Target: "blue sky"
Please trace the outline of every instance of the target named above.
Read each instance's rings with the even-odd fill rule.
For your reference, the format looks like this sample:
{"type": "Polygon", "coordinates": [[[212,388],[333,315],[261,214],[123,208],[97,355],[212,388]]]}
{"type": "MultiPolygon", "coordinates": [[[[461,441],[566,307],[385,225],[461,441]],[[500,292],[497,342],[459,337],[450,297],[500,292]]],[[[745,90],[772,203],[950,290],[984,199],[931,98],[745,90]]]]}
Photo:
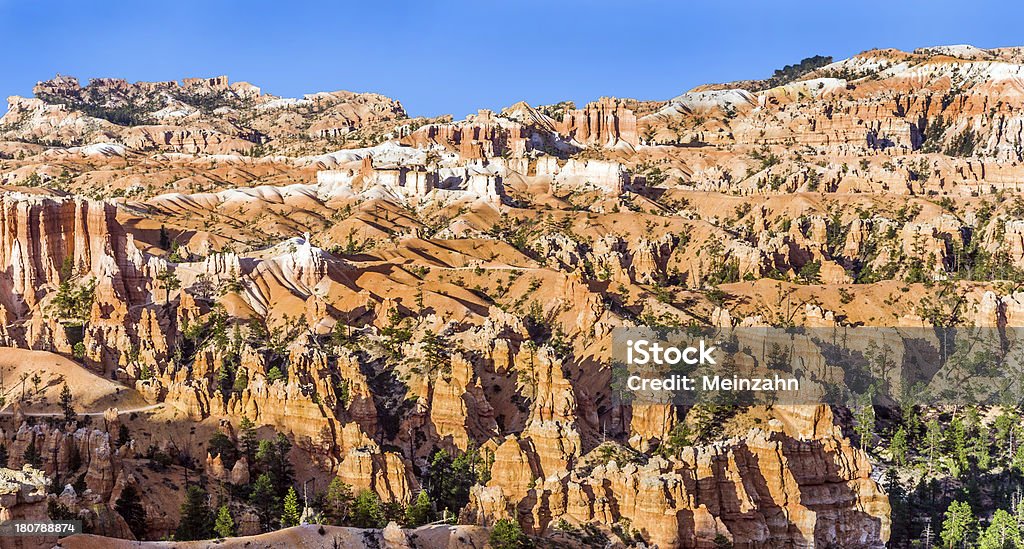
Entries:
{"type": "Polygon", "coordinates": [[[33,84],[58,72],[82,79],[105,76],[139,80],[167,80],[223,74],[261,86],[266,92],[286,96],[335,89],[379,92],[401,100],[411,115],[466,114],[480,108],[498,109],[521,99],[539,105],[569,99],[581,103],[605,95],[651,99],[666,99],[702,83],[769,76],[774,69],[817,53],[842,58],[873,47],[912,48],[940,44],[969,43],[982,47],[1024,44],[1024,7],[1019,2],[894,0],[886,2],[806,1],[685,1],[521,0],[433,1],[375,0],[320,2],[146,0],[129,2],[0,0],[0,96],[29,95],[33,84]]]}

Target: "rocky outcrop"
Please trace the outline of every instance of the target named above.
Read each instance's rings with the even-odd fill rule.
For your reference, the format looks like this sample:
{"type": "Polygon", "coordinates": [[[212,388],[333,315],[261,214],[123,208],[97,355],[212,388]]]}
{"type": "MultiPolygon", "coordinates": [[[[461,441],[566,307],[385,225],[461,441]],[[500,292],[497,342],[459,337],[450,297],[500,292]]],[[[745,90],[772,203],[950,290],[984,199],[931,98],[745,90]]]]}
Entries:
{"type": "Polygon", "coordinates": [[[528,136],[523,126],[518,123],[499,116],[488,110],[481,110],[475,115],[470,115],[465,121],[454,123],[430,124],[420,127],[400,140],[403,144],[423,148],[436,144],[458,153],[460,157],[467,160],[492,158],[504,156],[521,157],[527,153],[528,136]]]}
{"type": "Polygon", "coordinates": [[[366,489],[376,492],[383,500],[405,503],[410,502],[418,484],[412,476],[400,454],[389,451],[382,451],[378,445],[363,433],[355,423],[345,425],[342,437],[348,450],[337,470],[337,475],[345,482],[351,485],[356,491],[366,489]]]}
{"type": "Polygon", "coordinates": [[[613,98],[605,97],[596,102],[590,103],[584,108],[568,111],[557,127],[558,132],[582,146],[613,147],[621,145],[635,147],[639,142],[636,116],[619,101],[613,98]]]}
{"type": "MultiPolygon", "coordinates": [[[[91,307],[85,311],[90,322],[82,334],[88,363],[104,370],[124,363],[124,350],[131,348],[135,322],[149,319],[146,311],[138,311],[138,318],[127,314],[129,304],[142,301],[149,296],[152,275],[146,259],[137,247],[131,234],[125,232],[116,219],[116,209],[112,204],[73,198],[44,198],[6,192],[0,200],[0,286],[9,289],[0,294],[0,309],[14,329],[6,330],[1,343],[36,349],[70,353],[72,345],[65,326],[79,324],[83,318],[60,318],[48,294],[63,286],[66,295],[93,287],[91,307]]],[[[83,310],[71,314],[81,315],[83,310]]]]}
{"type": "Polygon", "coordinates": [[[50,477],[69,483],[80,475],[89,491],[97,496],[98,500],[105,503],[113,503],[111,498],[118,480],[123,474],[121,453],[131,450],[129,446],[117,448],[115,442],[107,432],[99,429],[81,428],[74,430],[64,430],[44,424],[30,425],[24,422],[12,436],[5,436],[12,466],[23,466],[25,453],[31,445],[41,458],[40,469],[50,477]]]}
{"type": "Polygon", "coordinates": [[[503,196],[503,178],[509,173],[504,160],[488,160],[485,155],[464,157],[459,155],[445,162],[428,162],[428,158],[411,157],[394,159],[385,154],[378,156],[368,153],[357,161],[352,160],[328,170],[317,171],[319,194],[329,196],[359,194],[366,197],[385,197],[422,207],[437,202],[447,202],[464,199],[483,199],[496,204],[500,203],[503,196]]]}
{"type": "MultiPolygon", "coordinates": [[[[0,522],[14,521],[49,522],[50,520],[47,514],[47,488],[49,481],[43,471],[38,470],[27,464],[19,470],[0,467],[0,522]]],[[[13,549],[41,549],[53,547],[57,540],[57,536],[19,536],[7,535],[2,542],[3,547],[13,549]]]]}
{"type": "Polygon", "coordinates": [[[139,289],[139,271],[142,267],[142,256],[135,247],[131,236],[125,233],[115,219],[116,210],[112,204],[77,199],[43,198],[6,192],[0,199],[0,269],[7,273],[6,277],[13,293],[5,305],[8,310],[22,313],[38,304],[43,287],[56,285],[63,281],[62,276],[90,275],[114,279],[115,290],[122,293],[117,297],[128,299],[139,289]]]}
{"type": "Polygon", "coordinates": [[[558,190],[582,191],[597,189],[612,195],[621,194],[630,181],[629,171],[621,163],[599,160],[583,160],[571,159],[560,165],[556,158],[544,156],[538,159],[536,167],[537,175],[550,177],[552,188],[558,190]]]}
{"type": "Polygon", "coordinates": [[[451,372],[447,375],[439,375],[431,385],[428,378],[423,379],[427,385],[422,392],[428,396],[422,406],[430,411],[430,422],[440,443],[457,451],[465,452],[476,439],[485,440],[498,431],[494,418],[494,412],[485,395],[479,379],[475,374],[472,363],[460,354],[456,354],[451,359],[451,372]]]}
{"type": "Polygon", "coordinates": [[[340,139],[362,127],[380,123],[394,123],[407,117],[399,102],[376,94],[360,94],[344,91],[309,94],[301,98],[281,98],[262,93],[261,88],[245,82],[230,83],[226,76],[210,78],[187,78],[180,82],[129,82],[122,79],[98,78],[83,86],[74,78],[60,75],[53,79],[38,83],[34,88],[35,99],[9,98],[10,107],[0,123],[10,138],[60,143],[70,146],[92,144],[98,139],[114,141],[131,150],[203,154],[250,154],[271,140],[284,149],[312,139],[340,139]]]}
{"type": "Polygon", "coordinates": [[[496,451],[491,483],[473,488],[465,517],[486,524],[505,516],[517,517],[541,535],[560,519],[578,523],[614,524],[628,518],[645,540],[663,547],[710,547],[716,536],[724,536],[737,546],[756,547],[835,545],[845,547],[883,547],[889,535],[889,506],[887,497],[870,477],[870,465],[866,455],[849,444],[833,421],[829,408],[820,405],[812,415],[782,411],[782,419],[772,420],[767,430],[753,429],[745,437],[703,447],[691,447],[668,459],[657,457],[645,463],[609,461],[595,465],[589,472],[576,471],[552,475],[524,490],[522,480],[534,478],[534,466],[513,440],[504,442],[496,451]]]}
{"type": "MultiPolygon", "coordinates": [[[[467,117],[407,120],[397,100],[345,91],[279,99],[221,77],[164,83],[60,79],[40,84],[37,99],[13,99],[0,127],[1,181],[17,187],[0,200],[0,344],[54,350],[138,389],[157,408],[133,418],[160,440],[168,420],[233,435],[243,416],[292,440],[297,480],[338,478],[394,502],[409,502],[431,476],[435,452],[479,452],[478,480],[464,519],[485,524],[510,516],[534,534],[549,535],[557,523],[617,526],[661,547],[710,547],[723,537],[740,547],[877,547],[887,538],[887,500],[871,477],[867,458],[845,439],[826,408],[745,410],[722,424],[722,437],[697,447],[677,447],[689,410],[657,402],[626,407],[612,399],[609,354],[612,329],[637,324],[826,327],[915,325],[941,320],[1009,328],[1024,323],[1024,296],[999,280],[1021,280],[1024,259],[1020,158],[1020,58],[983,50],[965,59],[944,50],[909,54],[870,52],[778,85],[733,84],[695,90],[664,102],[603,99],[578,110],[567,103],[534,108],[524,103],[467,117]],[[93,299],[70,319],[57,318],[52,306],[59,293],[89,283],[93,299]],[[47,195],[58,183],[62,192],[112,197],[105,202],[47,195]]],[[[20,422],[7,439],[14,466],[36,444],[48,472],[81,476],[89,490],[65,493],[68,508],[112,532],[121,527],[106,511],[124,485],[157,486],[152,478],[126,476],[119,465],[135,450],[112,445],[121,420],[110,410],[103,429],[70,429],[20,422]]],[[[247,484],[261,465],[196,448],[210,484],[247,484]]],[[[260,522],[237,500],[232,503],[241,531],[254,534],[260,522]]],[[[398,546],[417,542],[392,527],[385,538],[398,546]]],[[[160,534],[174,527],[163,513],[160,534]]]]}
{"type": "Polygon", "coordinates": [[[528,351],[517,356],[517,368],[525,373],[524,381],[532,397],[532,409],[521,437],[528,442],[535,456],[541,476],[545,477],[562,473],[573,468],[575,461],[582,453],[582,444],[577,426],[577,403],[572,384],[565,377],[562,363],[549,348],[542,348],[536,353],[528,351]]]}

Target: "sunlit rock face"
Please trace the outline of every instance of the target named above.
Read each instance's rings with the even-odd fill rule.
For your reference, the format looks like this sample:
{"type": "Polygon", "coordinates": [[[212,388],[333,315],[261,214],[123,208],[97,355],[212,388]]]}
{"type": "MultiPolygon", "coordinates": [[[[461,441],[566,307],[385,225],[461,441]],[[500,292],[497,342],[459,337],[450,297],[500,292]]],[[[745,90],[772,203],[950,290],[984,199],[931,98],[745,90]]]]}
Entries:
{"type": "MultiPolygon", "coordinates": [[[[1005,328],[1024,326],[1023,297],[1014,284],[1024,267],[1021,130],[1021,51],[955,48],[871,51],[785,79],[711,84],[662,101],[605,98],[585,106],[516,104],[466,117],[409,118],[398,101],[371,93],[329,92],[284,99],[222,77],[147,84],[100,78],[86,86],[64,76],[38,85],[35,98],[12,98],[0,129],[0,316],[0,381],[20,408],[0,420],[11,467],[21,466],[30,444],[40,450],[42,474],[73,486],[56,497],[110,536],[129,538],[112,507],[126,486],[137,487],[150,518],[147,538],[165,537],[175,531],[185,478],[229,499],[240,534],[258,534],[260,517],[234,485],[252,484],[266,467],[253,455],[240,455],[242,418],[255,423],[259,439],[287,438],[297,482],[312,502],[334,477],[391,503],[406,504],[438,485],[437,466],[476,453],[463,522],[485,526],[512,517],[530,534],[561,540],[558,525],[591,525],[610,535],[613,527],[659,547],[712,547],[724,539],[738,547],[882,547],[890,536],[890,505],[867,456],[846,438],[851,418],[825,406],[740,407],[716,422],[721,431],[695,442],[679,435],[700,419],[690,407],[615,402],[610,361],[613,329],[641,325],[844,329],[859,326],[919,327],[936,322],[1005,328]],[[59,425],[61,379],[69,380],[77,410],[91,419],[59,425]]],[[[0,501],[11,518],[46,512],[36,474],[17,472],[0,501]]],[[[413,534],[392,527],[378,539],[413,544],[413,534]]],[[[459,530],[482,547],[487,530],[459,530]]]]}

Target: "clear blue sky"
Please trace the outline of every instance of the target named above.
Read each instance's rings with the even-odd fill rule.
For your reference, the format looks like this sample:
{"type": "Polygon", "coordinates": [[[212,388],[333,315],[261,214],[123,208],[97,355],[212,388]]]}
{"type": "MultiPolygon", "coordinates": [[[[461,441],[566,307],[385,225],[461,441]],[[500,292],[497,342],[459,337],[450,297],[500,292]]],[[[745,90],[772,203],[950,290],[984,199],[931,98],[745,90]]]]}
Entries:
{"type": "Polygon", "coordinates": [[[223,74],[261,86],[266,92],[286,96],[333,89],[378,92],[401,100],[411,115],[464,114],[483,108],[496,109],[522,99],[538,105],[568,99],[583,103],[603,95],[649,99],[667,99],[701,83],[769,76],[774,69],[817,53],[842,58],[873,47],[912,48],[940,44],[969,43],[982,47],[1024,44],[1024,8],[1020,2],[893,0],[881,2],[754,0],[678,0],[673,2],[580,0],[532,0],[420,1],[378,0],[307,2],[140,0],[128,2],[0,0],[0,96],[29,95],[33,84],[58,72],[86,79],[103,76],[140,80],[167,80],[223,74]]]}

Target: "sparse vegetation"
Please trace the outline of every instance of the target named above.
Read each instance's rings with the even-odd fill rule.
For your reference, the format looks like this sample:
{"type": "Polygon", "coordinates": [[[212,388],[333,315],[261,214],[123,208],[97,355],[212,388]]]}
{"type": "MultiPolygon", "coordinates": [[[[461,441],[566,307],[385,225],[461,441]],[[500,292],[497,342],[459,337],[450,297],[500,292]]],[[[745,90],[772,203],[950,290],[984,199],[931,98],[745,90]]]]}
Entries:
{"type": "MultiPolygon", "coordinates": [[[[679,544],[726,548],[748,542],[703,490],[713,480],[716,492],[776,492],[780,466],[812,478],[815,504],[848,522],[834,528],[820,512],[814,529],[773,528],[779,544],[844,545],[885,522],[874,505],[876,479],[891,506],[891,547],[1014,547],[1024,543],[1024,450],[1020,398],[975,404],[976,382],[1011,353],[1024,280],[1024,202],[1016,182],[1024,157],[1014,125],[1020,112],[998,86],[977,86],[989,61],[1007,65],[1018,52],[980,50],[970,69],[953,53],[875,51],[826,69],[831,57],[811,56],[762,80],[706,87],[670,101],[613,100],[578,110],[570,103],[474,115],[469,121],[407,117],[397,101],[344,92],[281,101],[221,82],[147,87],[115,82],[40,94],[40,99],[86,115],[62,120],[64,109],[13,106],[0,130],[0,167],[7,184],[0,271],[0,344],[62,355],[0,367],[0,405],[18,422],[0,444],[0,464],[46,468],[54,496],[70,484],[81,499],[50,498],[48,514],[109,532],[112,522],[85,503],[117,479],[114,508],[135,537],[199,540],[291,527],[303,521],[362,528],[410,527],[471,516],[492,527],[489,544],[499,549],[534,545],[522,528],[556,538],[536,544],[653,546],[664,531],[636,520],[621,488],[698,469],[700,490],[659,499],[652,512],[688,518],[692,502],[710,512],[718,530],[680,528],[679,544]],[[606,387],[620,382],[612,347],[624,326],[704,338],[713,332],[724,359],[708,371],[727,377],[758,369],[808,377],[832,408],[794,415],[776,391],[703,393],[684,405],[643,407],[618,400],[606,387]],[[977,342],[976,355],[956,355],[946,334],[996,324],[999,340],[977,342]],[[554,477],[576,505],[611,503],[608,525],[566,511],[554,477]],[[721,335],[736,327],[778,327],[778,341],[749,342],[721,335]],[[862,328],[893,326],[891,346],[850,345],[862,328]],[[145,514],[166,503],[182,506],[178,526],[145,514]],[[745,91],[789,84],[812,76],[847,78],[792,86],[750,96],[745,91]],[[123,397],[138,409],[113,417],[100,411],[123,397]],[[116,155],[62,149],[110,141],[116,155]],[[190,113],[185,118],[152,114],[167,106],[190,113]],[[615,482],[593,485],[601,466],[615,482]],[[829,471],[800,471],[806,458],[829,471]],[[158,121],[160,130],[126,129],[158,121]],[[96,452],[94,432],[111,451],[96,452]]],[[[799,475],[785,506],[807,501],[807,480],[799,475]]],[[[679,364],[672,373],[705,373],[702,365],[679,364]]],[[[757,505],[742,512],[752,524],[763,520],[757,505]]]]}
{"type": "Polygon", "coordinates": [[[765,81],[765,88],[781,86],[799,79],[808,73],[832,63],[833,58],[829,56],[814,55],[814,56],[802,59],[799,63],[791,65],[787,65],[780,69],[776,69],[771,77],[765,81]]]}

